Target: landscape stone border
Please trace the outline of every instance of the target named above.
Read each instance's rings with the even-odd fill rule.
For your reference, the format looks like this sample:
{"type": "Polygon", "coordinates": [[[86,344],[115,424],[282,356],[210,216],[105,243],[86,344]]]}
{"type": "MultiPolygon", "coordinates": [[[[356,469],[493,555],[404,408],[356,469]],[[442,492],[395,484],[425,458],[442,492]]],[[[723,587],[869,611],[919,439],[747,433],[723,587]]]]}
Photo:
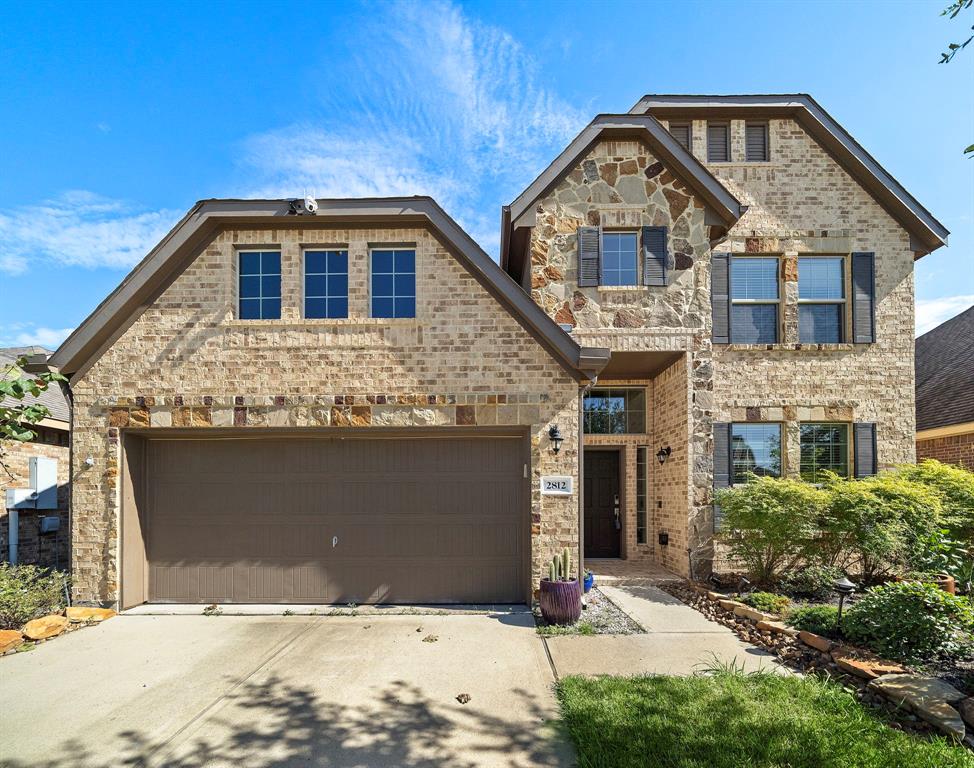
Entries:
{"type": "Polygon", "coordinates": [[[711,619],[734,630],[742,639],[771,651],[787,666],[805,672],[826,674],[852,692],[863,705],[876,709],[883,708],[893,715],[892,728],[927,734],[935,730],[974,750],[974,700],[939,678],[912,673],[908,667],[880,658],[869,651],[790,627],[774,615],[766,614],[707,587],[687,582],[668,582],[660,587],[711,619]]]}
{"type": "Polygon", "coordinates": [[[0,630],[0,656],[16,653],[25,647],[32,648],[35,644],[49,640],[64,634],[114,617],[116,613],[113,609],[78,606],[72,606],[57,614],[51,614],[29,621],[19,630],[0,630]]]}

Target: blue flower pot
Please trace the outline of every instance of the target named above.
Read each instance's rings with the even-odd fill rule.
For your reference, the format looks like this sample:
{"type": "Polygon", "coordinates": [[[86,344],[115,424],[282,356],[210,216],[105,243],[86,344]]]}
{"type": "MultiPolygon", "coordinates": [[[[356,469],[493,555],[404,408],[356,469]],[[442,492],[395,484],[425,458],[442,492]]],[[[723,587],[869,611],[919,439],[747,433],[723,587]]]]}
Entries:
{"type": "Polygon", "coordinates": [[[591,590],[594,584],[594,576],[591,572],[587,572],[584,577],[583,584],[584,592],[587,593],[591,590]]]}

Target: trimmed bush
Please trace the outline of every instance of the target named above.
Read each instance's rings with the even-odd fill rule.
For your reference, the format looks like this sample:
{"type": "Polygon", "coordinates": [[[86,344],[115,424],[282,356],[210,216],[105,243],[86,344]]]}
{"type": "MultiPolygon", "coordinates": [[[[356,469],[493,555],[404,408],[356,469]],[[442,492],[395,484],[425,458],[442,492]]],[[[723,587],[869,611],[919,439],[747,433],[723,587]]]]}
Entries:
{"type": "Polygon", "coordinates": [[[896,473],[906,480],[924,485],[937,493],[940,497],[943,510],[942,523],[947,530],[949,537],[974,545],[974,473],[953,465],[945,464],[932,459],[927,459],[916,465],[904,465],[896,469],[896,473]]]}
{"type": "Polygon", "coordinates": [[[742,602],[762,612],[778,615],[782,615],[788,610],[791,601],[787,596],[766,592],[754,592],[739,598],[742,602]]]}
{"type": "Polygon", "coordinates": [[[721,540],[727,544],[732,557],[743,564],[751,580],[760,585],[772,585],[782,572],[790,569],[813,556],[818,529],[817,524],[824,511],[827,495],[820,489],[810,484],[795,480],[752,476],[745,485],[717,490],[716,503],[722,508],[723,518],[721,540]]]}
{"type": "Polygon", "coordinates": [[[952,659],[969,657],[972,651],[972,633],[974,629],[974,610],[966,599],[951,595],[934,585],[916,581],[892,582],[870,589],[843,616],[843,631],[852,641],[866,645],[884,657],[907,662],[937,658],[952,659]]]}
{"type": "Polygon", "coordinates": [[[840,568],[824,565],[808,565],[783,574],[777,585],[777,590],[782,593],[791,597],[813,600],[827,600],[833,595],[834,591],[833,583],[844,576],[844,572],[840,568]]]}
{"type": "Polygon", "coordinates": [[[64,590],[68,578],[66,574],[56,571],[48,571],[32,565],[11,566],[5,563],[0,565],[0,629],[18,629],[28,621],[48,614],[60,612],[65,606],[64,590]]]}
{"type": "MultiPolygon", "coordinates": [[[[828,637],[837,637],[837,626],[838,610],[837,606],[826,604],[824,605],[813,605],[803,606],[792,610],[788,617],[788,623],[797,629],[828,637]]],[[[842,620],[845,624],[845,613],[842,620]]]]}

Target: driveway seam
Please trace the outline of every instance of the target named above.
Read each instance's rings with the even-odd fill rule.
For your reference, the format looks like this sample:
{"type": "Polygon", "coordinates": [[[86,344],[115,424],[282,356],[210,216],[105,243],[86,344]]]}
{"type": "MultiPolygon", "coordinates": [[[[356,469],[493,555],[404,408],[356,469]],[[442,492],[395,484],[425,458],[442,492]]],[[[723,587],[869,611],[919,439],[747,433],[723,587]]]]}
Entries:
{"type": "Polygon", "coordinates": [[[546,637],[542,636],[541,639],[545,652],[555,683],[559,681],[559,676],[552,656],[549,649],[546,637]]]}
{"type": "Polygon", "coordinates": [[[286,653],[295,643],[321,622],[322,617],[313,617],[317,620],[310,621],[306,627],[281,643],[277,648],[271,650],[267,656],[254,668],[235,682],[229,689],[220,694],[209,704],[176,730],[163,742],[144,755],[140,756],[140,765],[150,767],[161,753],[168,753],[175,744],[176,739],[205,717],[256,674],[286,653]]]}

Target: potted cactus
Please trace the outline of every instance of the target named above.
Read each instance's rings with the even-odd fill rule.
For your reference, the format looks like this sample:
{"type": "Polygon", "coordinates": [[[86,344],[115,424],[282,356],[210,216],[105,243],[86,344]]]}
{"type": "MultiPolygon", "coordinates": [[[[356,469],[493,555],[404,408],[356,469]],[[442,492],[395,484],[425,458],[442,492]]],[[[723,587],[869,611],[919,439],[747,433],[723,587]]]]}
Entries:
{"type": "Polygon", "coordinates": [[[566,547],[561,554],[553,557],[549,567],[548,578],[540,581],[539,606],[544,619],[548,624],[561,625],[572,624],[579,619],[582,608],[582,590],[578,579],[570,576],[570,551],[566,547]]]}

